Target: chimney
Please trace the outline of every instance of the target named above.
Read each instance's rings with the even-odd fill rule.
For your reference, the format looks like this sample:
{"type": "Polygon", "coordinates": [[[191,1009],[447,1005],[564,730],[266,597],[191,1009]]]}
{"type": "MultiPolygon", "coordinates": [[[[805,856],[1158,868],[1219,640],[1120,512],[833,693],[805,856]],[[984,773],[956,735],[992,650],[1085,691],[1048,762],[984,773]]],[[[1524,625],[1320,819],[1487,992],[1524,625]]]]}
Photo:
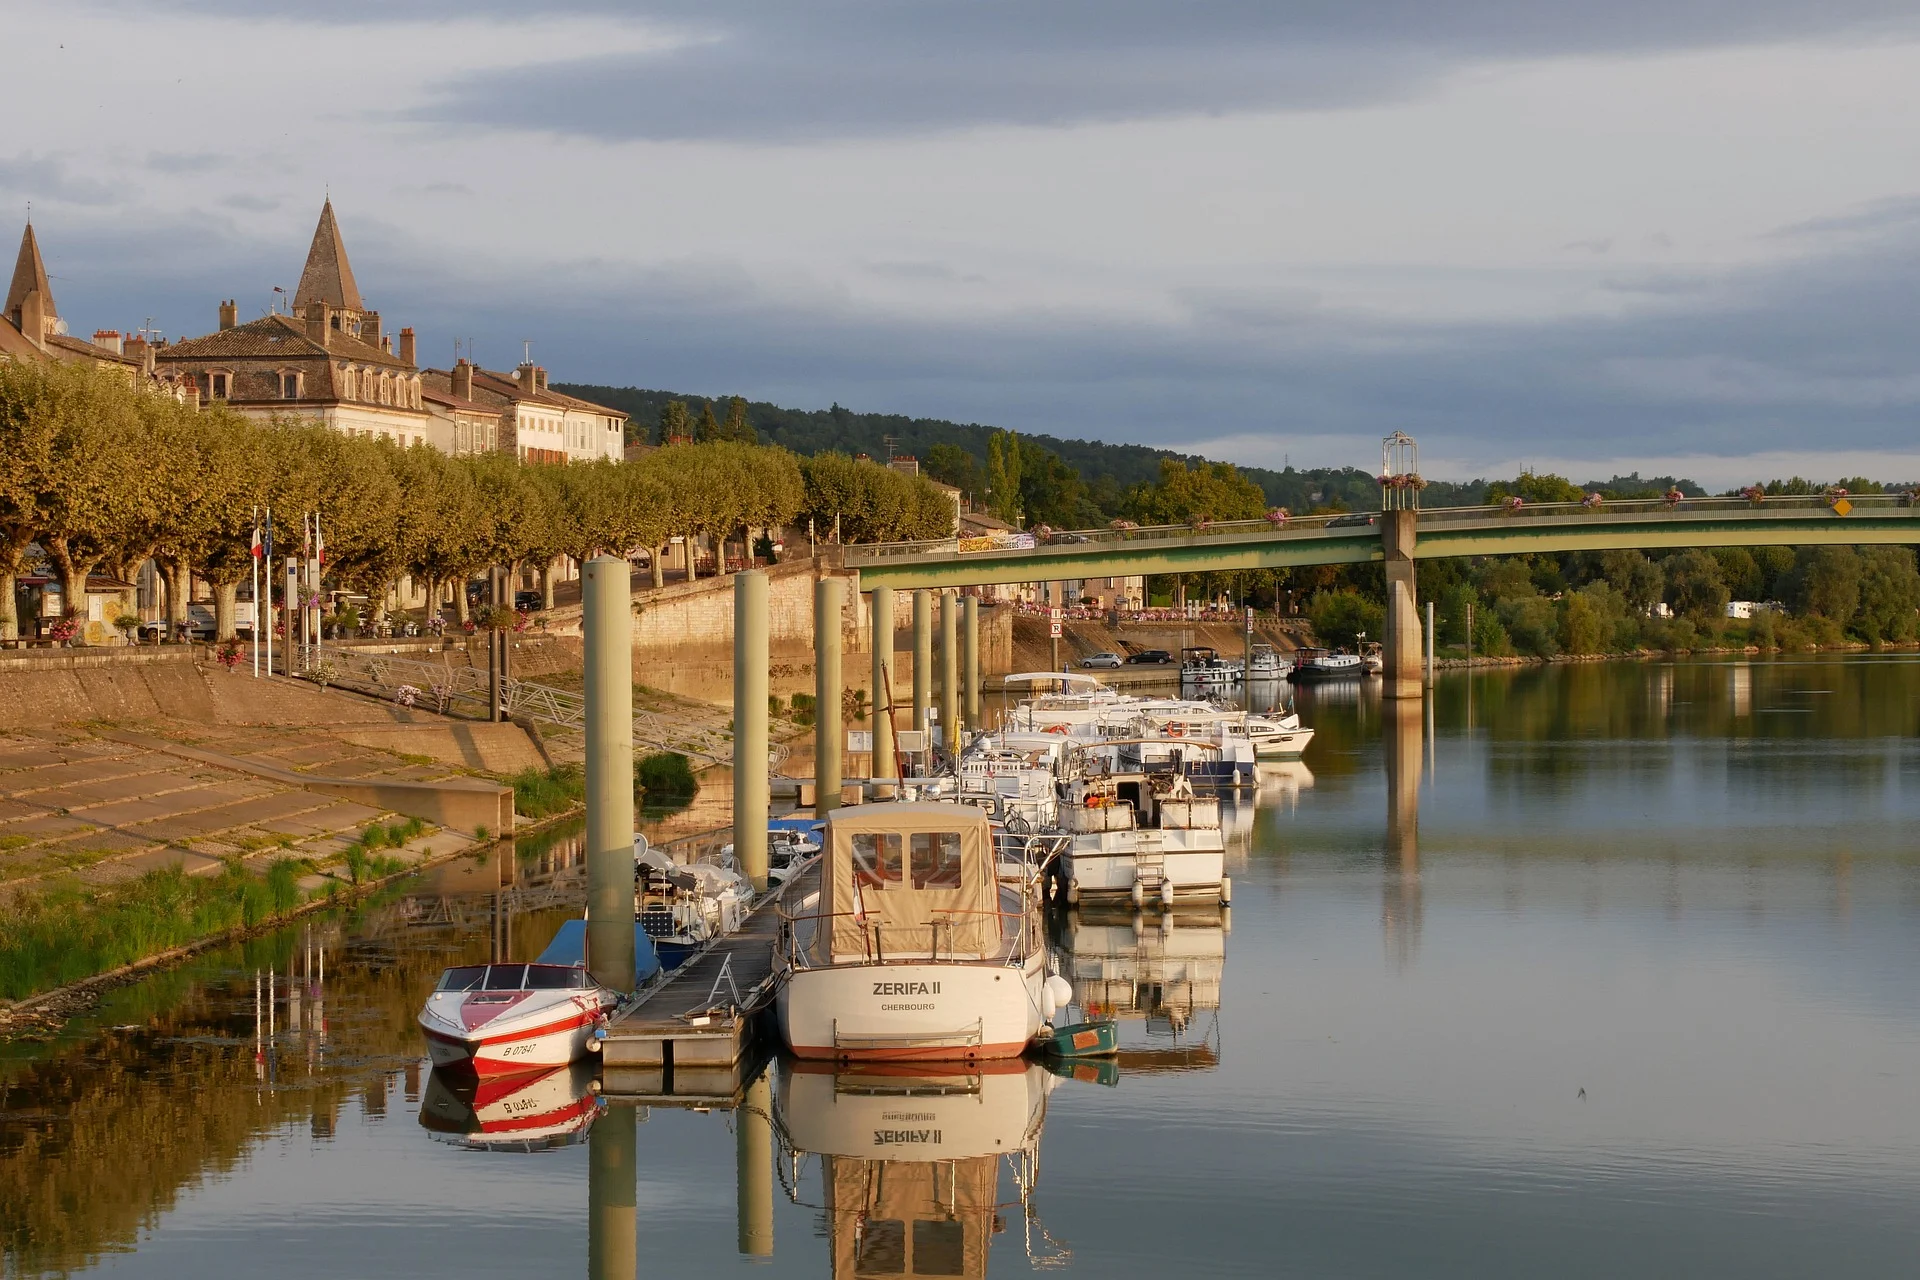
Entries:
{"type": "Polygon", "coordinates": [[[470,401],[472,397],[472,377],[473,367],[465,358],[457,360],[450,374],[450,392],[455,398],[470,401]]]}
{"type": "Polygon", "coordinates": [[[369,311],[361,319],[359,337],[370,345],[382,345],[382,333],[380,317],[378,311],[369,311]]]}
{"type": "Polygon", "coordinates": [[[97,347],[110,352],[115,355],[125,354],[121,332],[113,330],[96,330],[93,335],[92,342],[97,347]]]}
{"type": "Polygon", "coordinates": [[[416,352],[415,331],[410,327],[404,327],[399,333],[398,355],[400,360],[410,366],[416,365],[416,352]]]}
{"type": "Polygon", "coordinates": [[[534,390],[541,392],[545,392],[547,384],[547,371],[542,367],[535,366],[532,371],[534,380],[534,390]]]}
{"type": "Polygon", "coordinates": [[[219,318],[218,327],[222,331],[237,327],[237,300],[224,300],[219,304],[218,313],[219,318]]]}
{"type": "Polygon", "coordinates": [[[379,346],[384,353],[392,355],[392,342],[390,336],[383,336],[380,341],[379,346]]]}
{"type": "Polygon", "coordinates": [[[323,346],[328,345],[331,318],[329,306],[324,301],[312,300],[307,303],[305,319],[308,337],[313,341],[323,346]]]}
{"type": "Polygon", "coordinates": [[[515,369],[513,376],[523,395],[532,395],[534,391],[534,366],[529,362],[524,362],[515,369]]]}

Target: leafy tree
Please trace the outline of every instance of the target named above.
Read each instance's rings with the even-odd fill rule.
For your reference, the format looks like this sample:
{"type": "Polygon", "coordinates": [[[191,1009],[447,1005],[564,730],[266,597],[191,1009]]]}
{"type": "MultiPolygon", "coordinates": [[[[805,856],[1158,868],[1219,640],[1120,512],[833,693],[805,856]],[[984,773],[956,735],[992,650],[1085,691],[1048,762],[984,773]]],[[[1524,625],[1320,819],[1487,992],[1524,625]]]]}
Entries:
{"type": "Polygon", "coordinates": [[[1562,650],[1572,655],[1590,655],[1605,652],[1610,639],[1609,629],[1589,596],[1582,592],[1569,593],[1563,602],[1559,630],[1559,645],[1562,650]]]}
{"type": "Polygon", "coordinates": [[[721,427],[714,415],[711,402],[703,402],[702,411],[694,432],[694,438],[697,443],[708,443],[721,439],[721,427]]]}
{"type": "Polygon", "coordinates": [[[1603,571],[1606,579],[1635,612],[1644,615],[1662,598],[1665,590],[1666,576],[1661,566],[1652,562],[1641,552],[1630,550],[1610,550],[1602,553],[1603,571]]]}
{"type": "Polygon", "coordinates": [[[996,431],[989,441],[987,477],[990,509],[995,516],[1008,524],[1018,526],[1022,520],[1021,498],[1022,494],[1022,449],[1018,437],[1012,432],[996,431]]]}
{"type": "Polygon", "coordinates": [[[687,405],[684,401],[672,400],[660,407],[658,444],[665,446],[679,440],[688,440],[692,438],[692,425],[687,405]]]}
{"type": "Polygon", "coordinates": [[[1723,617],[1730,594],[1716,558],[1705,551],[1693,550],[1668,558],[1664,563],[1668,601],[1678,613],[1693,619],[1696,625],[1723,617]]]}
{"type": "Polygon", "coordinates": [[[1800,547],[1786,585],[1787,600],[1795,611],[1829,619],[1843,627],[1851,623],[1859,608],[1862,567],[1859,555],[1849,546],[1800,547]]]}
{"type": "Polygon", "coordinates": [[[983,495],[987,488],[986,476],[976,456],[955,444],[942,442],[933,445],[921,460],[922,471],[934,479],[960,489],[965,495],[983,495]]]}
{"type": "Polygon", "coordinates": [[[1489,505],[1497,505],[1512,496],[1519,496],[1527,504],[1578,502],[1584,497],[1584,492],[1565,477],[1552,474],[1538,474],[1524,470],[1515,480],[1490,483],[1485,489],[1485,502],[1489,505]]]}
{"type": "Polygon", "coordinates": [[[1753,601],[1765,599],[1769,580],[1753,554],[1745,548],[1737,547],[1714,548],[1709,554],[1715,559],[1732,599],[1753,601]]]}
{"type": "Polygon", "coordinates": [[[744,398],[736,395],[730,399],[727,417],[721,428],[720,435],[723,440],[741,443],[752,444],[758,441],[757,433],[748,418],[748,405],[744,398]]]}
{"type": "Polygon", "coordinates": [[[1916,572],[1914,552],[1908,547],[1881,546],[1864,549],[1860,554],[1861,568],[1858,605],[1854,620],[1854,631],[1870,643],[1911,641],[1916,635],[1916,610],[1920,610],[1920,572],[1916,572]]]}
{"type": "Polygon", "coordinates": [[[1267,511],[1265,494],[1230,463],[1203,463],[1192,467],[1177,459],[1163,460],[1157,484],[1138,487],[1130,497],[1134,518],[1145,524],[1171,525],[1260,518],[1267,511]]]}
{"type": "Polygon", "coordinates": [[[1325,644],[1351,648],[1363,636],[1379,639],[1382,635],[1385,618],[1384,605],[1351,592],[1322,592],[1312,599],[1308,611],[1315,635],[1325,644]]]}
{"type": "Polygon", "coordinates": [[[1549,658],[1559,652],[1560,611],[1553,601],[1537,595],[1515,599],[1502,599],[1496,606],[1499,622],[1504,626],[1514,648],[1523,654],[1549,658]]]}

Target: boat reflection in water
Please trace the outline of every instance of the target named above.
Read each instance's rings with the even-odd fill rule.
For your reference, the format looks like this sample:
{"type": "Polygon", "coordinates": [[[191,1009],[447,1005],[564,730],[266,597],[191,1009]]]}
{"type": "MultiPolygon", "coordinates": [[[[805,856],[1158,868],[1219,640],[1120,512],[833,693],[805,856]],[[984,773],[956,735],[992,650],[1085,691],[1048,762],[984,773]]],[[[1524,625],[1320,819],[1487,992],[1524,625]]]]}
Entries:
{"type": "Polygon", "coordinates": [[[1014,1060],[982,1063],[965,1070],[937,1064],[873,1064],[836,1070],[830,1063],[794,1062],[780,1068],[776,1110],[795,1199],[808,1199],[802,1162],[817,1156],[835,1280],[902,1275],[984,1277],[993,1235],[1006,1229],[1006,1213],[1017,1213],[1030,1264],[1062,1264],[1069,1254],[1040,1225],[1033,1202],[1047,1098],[1057,1079],[1040,1066],[1014,1060]]]}
{"type": "Polygon", "coordinates": [[[545,1071],[512,1076],[474,1077],[465,1073],[432,1072],[419,1111],[420,1124],[440,1140],[471,1149],[530,1152],[572,1145],[584,1139],[601,1109],[598,1093],[597,1063],[587,1060],[545,1071]]]}
{"type": "Polygon", "coordinates": [[[1059,968],[1073,988],[1073,1001],[1088,1019],[1113,1019],[1120,1023],[1119,1068],[1130,1071],[1207,1070],[1219,1064],[1221,1045],[1219,1016],[1230,908],[1174,912],[1151,918],[1124,911],[1072,911],[1063,918],[1057,950],[1059,968]]]}
{"type": "Polygon", "coordinates": [[[1297,761],[1262,762],[1257,769],[1255,800],[1261,807],[1275,807],[1290,813],[1297,808],[1302,792],[1312,788],[1315,781],[1313,773],[1304,763],[1297,761]]]}

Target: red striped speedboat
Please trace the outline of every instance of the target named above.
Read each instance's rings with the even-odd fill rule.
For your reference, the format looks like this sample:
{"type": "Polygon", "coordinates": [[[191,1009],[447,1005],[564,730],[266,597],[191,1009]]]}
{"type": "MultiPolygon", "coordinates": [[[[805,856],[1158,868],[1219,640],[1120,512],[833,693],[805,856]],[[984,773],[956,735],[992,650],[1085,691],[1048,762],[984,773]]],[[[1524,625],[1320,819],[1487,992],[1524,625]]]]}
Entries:
{"type": "Polygon", "coordinates": [[[529,1072],[566,1065],[585,1055],[596,1031],[619,999],[616,994],[595,984],[583,965],[510,963],[453,967],[445,971],[419,1017],[435,1068],[470,1071],[482,1076],[529,1072]]]}

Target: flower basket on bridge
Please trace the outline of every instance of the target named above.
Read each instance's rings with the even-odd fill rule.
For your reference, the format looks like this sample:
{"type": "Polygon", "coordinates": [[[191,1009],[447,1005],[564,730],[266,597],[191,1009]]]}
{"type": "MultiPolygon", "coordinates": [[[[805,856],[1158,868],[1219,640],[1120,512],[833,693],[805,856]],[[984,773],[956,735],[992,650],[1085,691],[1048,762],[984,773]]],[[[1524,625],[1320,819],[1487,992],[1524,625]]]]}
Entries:
{"type": "Polygon", "coordinates": [[[1504,499],[1501,505],[1504,511],[1509,514],[1516,513],[1524,507],[1526,501],[1519,495],[1510,495],[1504,499]]]}
{"type": "Polygon", "coordinates": [[[1676,487],[1668,490],[1664,496],[1664,504],[1669,509],[1675,509],[1685,500],[1687,496],[1676,487]]]}
{"type": "Polygon", "coordinates": [[[1275,507],[1267,512],[1265,518],[1273,528],[1278,529],[1284,528],[1290,517],[1290,512],[1284,507],[1275,507]]]}
{"type": "Polygon", "coordinates": [[[1383,440],[1383,463],[1379,479],[1382,489],[1382,510],[1418,510],[1418,494],[1428,483],[1418,473],[1417,443],[1403,432],[1397,431],[1383,440]]]}
{"type": "Polygon", "coordinates": [[[1603,495],[1597,492],[1589,492],[1582,497],[1580,505],[1583,509],[1596,510],[1600,508],[1604,501],[1603,495]]]}
{"type": "Polygon", "coordinates": [[[1764,489],[1757,485],[1749,485],[1739,490],[1739,495],[1756,506],[1762,505],[1766,495],[1764,489]]]}

